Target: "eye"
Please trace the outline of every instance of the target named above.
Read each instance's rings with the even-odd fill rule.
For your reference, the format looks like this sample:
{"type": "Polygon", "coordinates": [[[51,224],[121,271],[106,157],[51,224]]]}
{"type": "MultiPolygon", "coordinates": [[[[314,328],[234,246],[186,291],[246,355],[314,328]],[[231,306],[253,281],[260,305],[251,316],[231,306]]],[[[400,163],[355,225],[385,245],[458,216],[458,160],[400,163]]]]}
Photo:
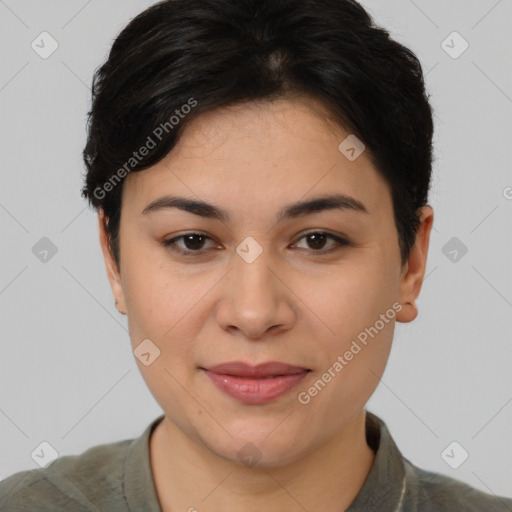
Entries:
{"type": "Polygon", "coordinates": [[[195,255],[199,255],[205,252],[203,248],[204,242],[207,240],[212,240],[211,238],[203,234],[194,232],[190,232],[169,240],[165,240],[162,242],[164,246],[168,247],[175,252],[186,256],[195,255]],[[180,240],[183,240],[185,247],[184,249],[180,247],[175,243],[180,240]]]}
{"type": "Polygon", "coordinates": [[[306,243],[308,244],[309,248],[313,248],[312,252],[316,255],[320,255],[332,252],[344,246],[351,245],[346,239],[324,232],[311,232],[302,236],[299,240],[306,239],[306,243]],[[324,249],[325,243],[329,238],[335,242],[330,248],[324,249]]]}
{"type": "MultiPolygon", "coordinates": [[[[199,256],[203,254],[207,251],[204,247],[206,241],[214,241],[210,237],[204,234],[195,232],[190,232],[168,240],[163,240],[162,243],[165,247],[169,247],[173,251],[185,256],[199,256]],[[183,241],[184,247],[178,245],[177,241],[183,241]]],[[[299,240],[305,239],[309,249],[316,255],[320,255],[332,252],[344,246],[351,245],[346,239],[324,232],[311,232],[302,236],[299,240]],[[329,248],[325,249],[325,244],[328,239],[334,240],[334,244],[329,248]]]]}

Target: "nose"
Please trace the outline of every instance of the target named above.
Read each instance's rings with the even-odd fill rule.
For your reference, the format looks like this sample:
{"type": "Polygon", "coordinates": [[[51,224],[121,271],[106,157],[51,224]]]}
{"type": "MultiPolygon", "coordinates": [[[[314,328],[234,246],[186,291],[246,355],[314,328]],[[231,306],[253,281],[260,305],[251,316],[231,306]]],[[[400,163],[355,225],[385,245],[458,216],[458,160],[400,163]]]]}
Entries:
{"type": "Polygon", "coordinates": [[[275,335],[291,328],[295,320],[296,312],[293,306],[293,293],[287,285],[285,277],[279,270],[276,265],[272,265],[271,259],[264,250],[257,259],[249,263],[236,254],[233,267],[222,281],[222,297],[216,311],[217,320],[220,326],[233,334],[243,336],[254,341],[271,334],[275,335]]]}

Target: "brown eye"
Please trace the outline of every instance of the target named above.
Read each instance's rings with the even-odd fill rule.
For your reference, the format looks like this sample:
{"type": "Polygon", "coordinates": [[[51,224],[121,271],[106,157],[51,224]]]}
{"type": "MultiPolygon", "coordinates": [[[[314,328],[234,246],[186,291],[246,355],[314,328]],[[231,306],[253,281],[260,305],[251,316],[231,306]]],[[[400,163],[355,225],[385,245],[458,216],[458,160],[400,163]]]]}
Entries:
{"type": "Polygon", "coordinates": [[[196,234],[189,234],[182,237],[185,245],[187,249],[195,251],[195,250],[199,250],[203,248],[204,242],[206,237],[204,235],[196,234]]]}
{"type": "Polygon", "coordinates": [[[205,242],[212,239],[204,234],[191,232],[171,239],[162,241],[163,245],[178,253],[185,255],[199,255],[206,251],[204,248],[205,242]],[[177,245],[177,241],[181,241],[182,239],[184,247],[177,245]]]}
{"type": "Polygon", "coordinates": [[[317,250],[319,250],[323,249],[326,241],[328,237],[325,234],[321,233],[314,233],[312,234],[306,235],[307,240],[310,248],[317,250]]]}
{"type": "Polygon", "coordinates": [[[306,239],[307,249],[311,249],[311,252],[320,254],[324,254],[332,251],[338,249],[343,246],[349,245],[348,241],[342,238],[328,233],[322,232],[312,232],[306,234],[302,236],[299,240],[306,239]],[[329,248],[325,249],[325,244],[328,239],[334,240],[334,244],[329,248]]]}

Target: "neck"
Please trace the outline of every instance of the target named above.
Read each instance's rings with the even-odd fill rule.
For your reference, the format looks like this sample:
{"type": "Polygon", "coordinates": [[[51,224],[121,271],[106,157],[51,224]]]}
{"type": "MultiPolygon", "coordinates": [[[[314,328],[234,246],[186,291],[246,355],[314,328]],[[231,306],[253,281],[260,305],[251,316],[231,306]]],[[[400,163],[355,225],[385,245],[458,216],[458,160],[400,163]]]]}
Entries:
{"type": "Polygon", "coordinates": [[[288,465],[269,468],[247,467],[219,457],[204,446],[193,441],[165,417],[155,429],[150,439],[150,451],[151,467],[162,512],[172,512],[180,510],[190,510],[234,512],[241,510],[248,512],[264,510],[270,512],[316,510],[321,505],[324,510],[345,511],[358,494],[372,466],[375,454],[366,442],[365,423],[365,413],[363,409],[337,436],[302,459],[288,465]]]}

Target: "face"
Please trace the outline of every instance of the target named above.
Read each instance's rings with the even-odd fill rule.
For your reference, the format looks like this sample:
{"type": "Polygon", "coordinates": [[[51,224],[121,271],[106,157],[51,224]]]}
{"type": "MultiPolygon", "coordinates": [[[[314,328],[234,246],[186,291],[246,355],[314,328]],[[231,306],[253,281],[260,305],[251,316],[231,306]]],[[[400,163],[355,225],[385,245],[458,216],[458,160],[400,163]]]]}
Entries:
{"type": "Polygon", "coordinates": [[[351,161],[337,148],[348,135],[308,108],[312,101],[282,100],[272,103],[252,103],[205,113],[189,124],[177,146],[163,160],[151,168],[128,176],[124,184],[120,230],[120,272],[112,261],[101,216],[100,233],[110,281],[120,310],[127,313],[133,351],[147,353],[137,364],[149,388],[170,421],[190,439],[227,460],[239,461],[239,449],[257,450],[261,465],[271,467],[299,460],[336,437],[361,412],[384,371],[392,343],[395,321],[411,321],[416,314],[414,303],[423,278],[432,214],[424,208],[418,240],[407,264],[402,268],[390,190],[365,153],[351,161]],[[264,378],[247,375],[253,367],[270,361],[288,365],[263,368],[264,378]],[[177,197],[211,205],[192,208],[169,200],[177,197]],[[250,369],[237,365],[215,371],[214,366],[234,362],[248,364],[250,369]],[[337,196],[330,202],[310,202],[329,196],[337,196]]]}

